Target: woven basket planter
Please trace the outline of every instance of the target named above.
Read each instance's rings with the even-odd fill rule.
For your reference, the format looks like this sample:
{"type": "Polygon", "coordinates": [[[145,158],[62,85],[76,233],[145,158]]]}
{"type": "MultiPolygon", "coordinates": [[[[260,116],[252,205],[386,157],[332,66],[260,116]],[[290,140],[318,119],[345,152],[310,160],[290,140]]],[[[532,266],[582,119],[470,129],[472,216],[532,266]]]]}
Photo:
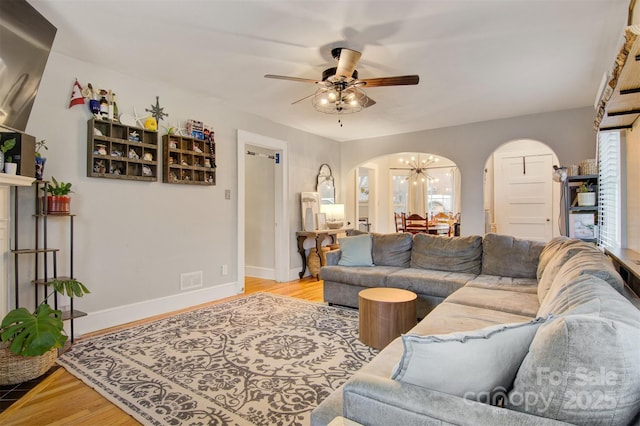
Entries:
{"type": "Polygon", "coordinates": [[[37,378],[45,373],[54,365],[58,355],[58,350],[54,348],[48,352],[40,356],[23,356],[14,354],[9,350],[7,342],[0,344],[0,385],[5,385],[21,383],[37,378]]]}

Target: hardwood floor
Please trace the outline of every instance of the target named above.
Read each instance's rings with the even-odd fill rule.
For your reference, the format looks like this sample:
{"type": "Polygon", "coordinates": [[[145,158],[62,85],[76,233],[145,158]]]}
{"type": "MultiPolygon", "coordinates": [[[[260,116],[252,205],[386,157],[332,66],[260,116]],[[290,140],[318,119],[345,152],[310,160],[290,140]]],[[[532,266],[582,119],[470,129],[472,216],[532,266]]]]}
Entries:
{"type": "MultiPolygon", "coordinates": [[[[15,425],[35,426],[40,425],[138,425],[139,423],[92,389],[70,374],[63,367],[58,369],[0,415],[0,424],[4,426],[15,425]]],[[[247,277],[245,281],[245,294],[266,292],[318,302],[322,302],[322,282],[311,278],[283,283],[278,283],[274,281],[247,277]]],[[[173,315],[177,312],[159,316],[94,333],[83,338],[89,337],[173,315]]],[[[234,297],[204,304],[180,311],[186,311],[243,296],[234,297]]]]}

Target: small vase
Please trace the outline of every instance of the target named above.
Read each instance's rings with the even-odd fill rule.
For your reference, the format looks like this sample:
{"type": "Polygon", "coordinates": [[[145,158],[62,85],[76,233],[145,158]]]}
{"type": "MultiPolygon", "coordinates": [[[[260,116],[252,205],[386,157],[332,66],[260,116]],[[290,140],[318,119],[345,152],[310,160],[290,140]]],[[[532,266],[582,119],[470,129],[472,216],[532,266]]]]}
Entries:
{"type": "Polygon", "coordinates": [[[304,226],[304,230],[307,231],[314,231],[315,229],[315,225],[313,219],[313,210],[311,207],[307,207],[305,211],[304,226]]]}
{"type": "Polygon", "coordinates": [[[45,163],[46,163],[46,158],[38,156],[36,157],[35,158],[35,177],[38,181],[43,179],[45,163]]]}
{"type": "Polygon", "coordinates": [[[17,172],[17,163],[5,163],[4,165],[4,169],[6,174],[10,174],[15,175],[17,172]]]}
{"type": "Polygon", "coordinates": [[[68,214],[70,211],[70,196],[59,196],[47,195],[47,212],[55,214],[68,214]]]}

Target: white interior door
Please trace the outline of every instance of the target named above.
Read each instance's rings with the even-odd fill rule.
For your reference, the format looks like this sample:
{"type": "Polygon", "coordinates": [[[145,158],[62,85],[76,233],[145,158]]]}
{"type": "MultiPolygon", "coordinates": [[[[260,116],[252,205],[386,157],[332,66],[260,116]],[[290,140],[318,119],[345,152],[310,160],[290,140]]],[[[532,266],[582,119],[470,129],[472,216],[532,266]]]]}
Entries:
{"type": "Polygon", "coordinates": [[[495,220],[497,233],[516,237],[542,241],[549,241],[552,237],[552,218],[553,210],[552,199],[552,154],[536,155],[519,155],[512,153],[496,153],[494,188],[495,192],[495,220]]]}

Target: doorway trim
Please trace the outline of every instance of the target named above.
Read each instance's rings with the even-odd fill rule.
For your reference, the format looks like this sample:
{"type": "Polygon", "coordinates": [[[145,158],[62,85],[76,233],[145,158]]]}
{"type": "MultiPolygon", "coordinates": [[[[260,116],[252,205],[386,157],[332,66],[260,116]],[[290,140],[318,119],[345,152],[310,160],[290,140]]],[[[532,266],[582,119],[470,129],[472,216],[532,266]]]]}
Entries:
{"type": "Polygon", "coordinates": [[[279,154],[280,162],[275,169],[275,213],[276,227],[274,244],[275,254],[275,279],[279,282],[288,281],[289,273],[289,223],[288,188],[288,155],[287,142],[238,129],[237,134],[237,181],[238,185],[237,208],[237,236],[238,240],[237,247],[237,274],[239,286],[244,290],[245,266],[245,156],[247,145],[257,146],[270,149],[279,154]]]}

